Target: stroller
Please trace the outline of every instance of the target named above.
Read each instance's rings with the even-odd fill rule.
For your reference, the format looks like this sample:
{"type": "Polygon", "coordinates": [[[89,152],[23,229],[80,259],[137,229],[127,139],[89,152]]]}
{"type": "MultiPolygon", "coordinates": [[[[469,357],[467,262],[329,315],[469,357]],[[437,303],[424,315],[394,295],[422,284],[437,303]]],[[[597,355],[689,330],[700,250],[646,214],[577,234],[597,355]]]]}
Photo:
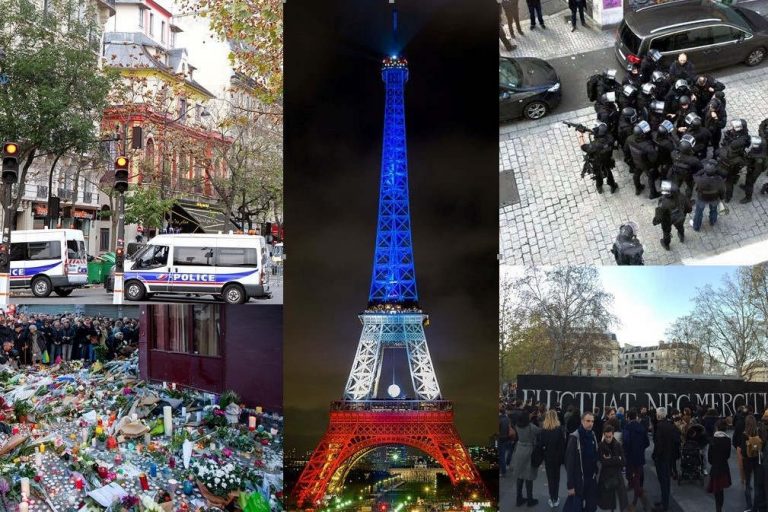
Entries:
{"type": "Polygon", "coordinates": [[[690,426],[686,434],[686,440],[681,449],[681,470],[678,481],[679,486],[684,481],[704,481],[704,458],[702,454],[702,448],[707,445],[705,432],[703,426],[695,424],[690,426]]]}

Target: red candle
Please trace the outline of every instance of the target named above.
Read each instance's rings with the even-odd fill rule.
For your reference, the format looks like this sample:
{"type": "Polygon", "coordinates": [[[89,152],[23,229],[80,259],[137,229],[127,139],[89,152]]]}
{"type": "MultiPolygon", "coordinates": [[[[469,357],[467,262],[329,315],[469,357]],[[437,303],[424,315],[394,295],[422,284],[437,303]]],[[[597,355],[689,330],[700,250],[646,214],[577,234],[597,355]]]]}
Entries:
{"type": "Polygon", "coordinates": [[[171,469],[175,469],[176,465],[175,457],[171,456],[168,462],[170,470],[171,469]]]}
{"type": "Polygon", "coordinates": [[[78,477],[75,481],[75,488],[78,490],[83,490],[84,486],[84,483],[82,478],[78,477]]]}
{"type": "Polygon", "coordinates": [[[149,486],[147,477],[145,473],[141,473],[139,477],[141,487],[143,491],[147,491],[149,490],[149,486]]]}
{"type": "Polygon", "coordinates": [[[103,466],[99,466],[97,471],[100,478],[102,478],[102,479],[107,477],[108,470],[107,467],[103,466]]]}
{"type": "Polygon", "coordinates": [[[17,426],[13,426],[12,429],[12,435],[18,435],[20,431],[19,427],[17,426]]]}

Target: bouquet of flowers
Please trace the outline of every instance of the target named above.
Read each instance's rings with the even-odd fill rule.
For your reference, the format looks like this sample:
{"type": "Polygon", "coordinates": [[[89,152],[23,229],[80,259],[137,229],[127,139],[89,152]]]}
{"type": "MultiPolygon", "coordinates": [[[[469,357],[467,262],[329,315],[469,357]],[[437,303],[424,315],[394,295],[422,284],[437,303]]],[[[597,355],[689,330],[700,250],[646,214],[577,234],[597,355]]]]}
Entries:
{"type": "Polygon", "coordinates": [[[210,459],[197,459],[192,462],[191,468],[196,478],[202,494],[211,502],[218,500],[212,500],[210,494],[215,498],[222,498],[227,502],[231,501],[238,492],[244,488],[244,482],[241,473],[233,463],[229,463],[222,465],[210,459]]]}

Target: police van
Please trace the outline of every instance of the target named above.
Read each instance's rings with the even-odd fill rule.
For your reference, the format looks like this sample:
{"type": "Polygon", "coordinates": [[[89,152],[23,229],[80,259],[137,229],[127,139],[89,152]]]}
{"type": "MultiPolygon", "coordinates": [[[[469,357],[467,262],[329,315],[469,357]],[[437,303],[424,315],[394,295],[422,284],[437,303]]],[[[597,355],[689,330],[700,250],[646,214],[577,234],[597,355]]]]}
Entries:
{"type": "Polygon", "coordinates": [[[11,273],[10,280],[12,289],[30,288],[36,297],[48,297],[52,291],[63,297],[70,295],[73,290],[87,284],[87,256],[82,231],[70,229],[42,229],[11,231],[11,273]]]}
{"type": "Polygon", "coordinates": [[[266,267],[270,265],[265,238],[261,236],[225,234],[162,234],[153,238],[130,260],[125,260],[124,277],[124,291],[126,299],[135,301],[150,297],[155,294],[211,295],[230,304],[243,304],[251,298],[271,296],[268,284],[269,274],[266,267]]]}

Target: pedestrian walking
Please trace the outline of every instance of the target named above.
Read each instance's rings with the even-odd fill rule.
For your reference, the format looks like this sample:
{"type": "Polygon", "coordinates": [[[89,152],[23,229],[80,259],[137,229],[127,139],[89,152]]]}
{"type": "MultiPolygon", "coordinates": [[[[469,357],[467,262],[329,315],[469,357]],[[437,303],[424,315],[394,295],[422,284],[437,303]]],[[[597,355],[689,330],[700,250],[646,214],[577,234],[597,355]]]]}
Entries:
{"type": "Polygon", "coordinates": [[[724,501],[724,490],[732,485],[728,461],[731,451],[731,442],[726,433],[727,424],[724,420],[720,420],[716,426],[716,431],[709,450],[708,457],[710,465],[710,478],[706,491],[715,495],[716,512],[722,512],[724,501]]]}
{"type": "Polygon", "coordinates": [[[506,476],[507,470],[507,461],[508,453],[511,452],[513,439],[516,433],[506,412],[505,407],[501,406],[499,412],[498,452],[499,460],[500,473],[502,477],[506,476]]]}
{"type": "Polygon", "coordinates": [[[633,490],[633,506],[636,506],[639,499],[646,511],[650,509],[648,500],[644,490],[644,478],[645,452],[650,445],[650,441],[648,435],[648,428],[641,422],[638,414],[635,409],[630,409],[628,416],[629,420],[623,430],[623,444],[626,460],[627,468],[626,472],[629,487],[633,490]]]}
{"type": "Polygon", "coordinates": [[[568,438],[565,463],[566,467],[568,497],[563,512],[595,512],[597,507],[598,489],[597,483],[598,465],[598,443],[593,431],[594,417],[591,412],[585,412],[582,417],[580,426],[568,438]]]}
{"type": "Polygon", "coordinates": [[[521,506],[526,503],[528,507],[535,507],[539,501],[533,498],[533,482],[536,478],[538,470],[532,465],[532,457],[534,449],[537,443],[537,437],[540,429],[530,422],[530,411],[526,411],[528,414],[522,414],[517,417],[516,429],[517,435],[517,441],[515,450],[512,456],[511,469],[517,480],[517,507],[521,506]],[[527,498],[523,498],[523,489],[524,485],[527,498]]]}
{"type": "Polygon", "coordinates": [[[569,0],[568,5],[571,12],[571,16],[572,32],[576,30],[576,16],[578,11],[580,16],[580,20],[583,27],[586,27],[585,17],[584,10],[586,7],[586,0],[569,0]]]}
{"type": "Polygon", "coordinates": [[[618,500],[618,511],[624,511],[628,505],[627,492],[623,476],[623,469],[625,465],[624,453],[620,442],[614,438],[614,428],[609,424],[604,428],[603,439],[598,446],[598,454],[601,468],[598,483],[598,504],[600,509],[612,511],[616,510],[618,500]]]}
{"type": "Polygon", "coordinates": [[[744,489],[747,510],[758,512],[758,504],[763,504],[765,499],[763,482],[762,451],[764,443],[763,438],[759,435],[757,423],[754,414],[745,416],[743,429],[740,437],[741,441],[737,449],[740,454],[742,470],[742,485],[744,489]]]}
{"type": "Polygon", "coordinates": [[[655,503],[655,507],[665,512],[669,510],[671,480],[670,475],[671,468],[675,461],[680,448],[680,433],[667,415],[667,409],[664,407],[659,407],[656,411],[657,423],[654,435],[654,447],[652,457],[654,461],[661,492],[661,498],[660,502],[655,503]]]}
{"type": "Polygon", "coordinates": [[[560,503],[558,492],[560,481],[561,466],[564,464],[566,435],[564,429],[559,420],[556,410],[551,409],[545,413],[541,432],[539,434],[539,443],[543,451],[545,468],[547,478],[549,498],[548,503],[551,508],[559,507],[560,503]]]}

